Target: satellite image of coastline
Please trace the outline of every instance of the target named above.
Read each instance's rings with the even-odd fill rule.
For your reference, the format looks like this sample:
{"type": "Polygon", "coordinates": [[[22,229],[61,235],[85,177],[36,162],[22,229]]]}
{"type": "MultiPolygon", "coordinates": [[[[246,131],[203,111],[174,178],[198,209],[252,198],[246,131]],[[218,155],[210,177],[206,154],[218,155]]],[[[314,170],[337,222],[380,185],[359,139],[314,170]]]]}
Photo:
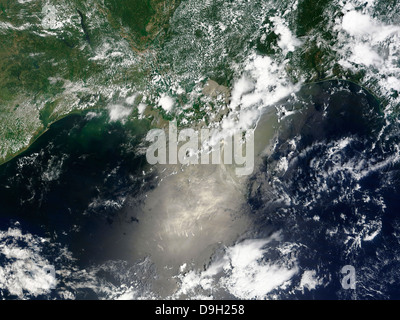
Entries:
{"type": "Polygon", "coordinates": [[[400,1],[393,0],[0,0],[0,300],[400,300],[400,1]]]}

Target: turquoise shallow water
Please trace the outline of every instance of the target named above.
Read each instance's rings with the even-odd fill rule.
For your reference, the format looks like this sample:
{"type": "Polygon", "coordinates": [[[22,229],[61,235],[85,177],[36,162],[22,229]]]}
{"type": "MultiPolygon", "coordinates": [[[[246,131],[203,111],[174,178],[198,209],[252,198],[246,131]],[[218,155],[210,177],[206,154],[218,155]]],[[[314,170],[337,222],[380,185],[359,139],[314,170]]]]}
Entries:
{"type": "Polygon", "coordinates": [[[95,234],[97,229],[112,224],[114,215],[122,206],[122,198],[131,193],[139,192],[142,187],[142,181],[136,181],[134,177],[140,176],[147,163],[144,157],[136,154],[135,147],[141,142],[145,129],[138,129],[141,125],[124,126],[119,123],[108,123],[107,116],[103,115],[90,120],[83,115],[72,115],[57,122],[25,152],[1,167],[1,216],[6,226],[9,220],[17,220],[29,230],[33,229],[43,236],[47,236],[72,245],[71,249],[79,256],[85,247],[84,260],[91,255],[91,248],[97,253],[95,234]],[[71,232],[75,225],[80,227],[80,232],[71,232]]]}

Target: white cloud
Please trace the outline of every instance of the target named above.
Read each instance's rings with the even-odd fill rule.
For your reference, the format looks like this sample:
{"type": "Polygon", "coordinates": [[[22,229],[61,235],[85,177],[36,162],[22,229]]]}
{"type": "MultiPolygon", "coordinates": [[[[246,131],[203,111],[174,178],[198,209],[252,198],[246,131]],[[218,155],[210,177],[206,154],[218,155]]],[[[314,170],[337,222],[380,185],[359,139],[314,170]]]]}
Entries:
{"type": "Polygon", "coordinates": [[[0,289],[6,290],[12,295],[23,298],[27,295],[36,296],[49,293],[51,289],[55,287],[56,283],[56,279],[54,274],[48,272],[49,263],[45,258],[41,256],[41,244],[48,240],[35,237],[30,234],[22,234],[21,230],[15,228],[11,228],[6,231],[0,231],[0,255],[4,260],[0,268],[0,289]]]}
{"type": "Polygon", "coordinates": [[[138,106],[138,109],[139,117],[142,117],[145,110],[146,110],[147,106],[146,104],[142,103],[141,102],[138,106]]]}
{"type": "Polygon", "coordinates": [[[342,25],[343,29],[351,35],[356,37],[360,37],[368,35],[373,37],[373,41],[382,41],[394,33],[400,32],[400,28],[396,26],[392,26],[381,23],[372,18],[368,15],[355,11],[350,11],[345,14],[343,18],[342,25]]]}
{"type": "Polygon", "coordinates": [[[58,13],[58,12],[55,6],[48,4],[46,4],[42,9],[42,13],[44,16],[42,20],[42,27],[45,29],[59,29],[63,27],[64,26],[64,22],[59,18],[58,13]]]}
{"type": "Polygon", "coordinates": [[[275,32],[279,37],[279,39],[277,43],[278,45],[282,50],[284,57],[289,52],[293,52],[297,46],[301,46],[302,42],[294,36],[284,20],[280,17],[274,17],[270,19],[273,21],[275,25],[275,32]]]}
{"type": "Polygon", "coordinates": [[[305,288],[307,288],[309,290],[313,290],[317,288],[317,286],[321,285],[321,281],[322,280],[318,279],[317,274],[315,270],[307,270],[303,273],[299,286],[299,290],[303,291],[303,293],[305,288]]]}
{"type": "Polygon", "coordinates": [[[369,67],[372,66],[378,66],[382,64],[383,62],[382,58],[368,45],[358,43],[353,49],[353,53],[351,57],[349,59],[350,61],[358,64],[362,64],[369,67]]]}
{"type": "Polygon", "coordinates": [[[249,59],[249,61],[245,69],[255,82],[255,87],[254,92],[249,95],[244,95],[242,98],[242,104],[247,105],[247,99],[250,98],[250,101],[259,101],[265,106],[270,106],[299,89],[301,85],[294,85],[289,79],[285,69],[285,65],[278,63],[267,56],[252,55],[249,59]]]}
{"type": "Polygon", "coordinates": [[[289,78],[285,68],[285,63],[278,62],[267,56],[261,56],[254,53],[247,58],[243,74],[234,84],[232,91],[231,102],[229,106],[231,111],[219,124],[221,131],[212,137],[209,144],[213,146],[221,140],[221,138],[230,137],[241,131],[252,130],[255,126],[263,109],[272,106],[284,98],[298,91],[301,87],[302,83],[293,84],[289,78]]]}
{"type": "Polygon", "coordinates": [[[133,109],[129,108],[116,104],[118,105],[113,105],[109,106],[109,113],[110,121],[113,122],[120,120],[121,120],[127,117],[131,114],[132,110],[133,109]]]}
{"type": "Polygon", "coordinates": [[[172,110],[173,108],[175,103],[173,99],[169,96],[166,94],[162,94],[158,102],[159,105],[167,112],[173,111],[172,110]]]}
{"type": "Polygon", "coordinates": [[[126,103],[130,105],[133,105],[137,96],[137,94],[135,94],[127,98],[126,99],[126,103]]]}
{"type": "Polygon", "coordinates": [[[236,245],[228,250],[227,255],[230,262],[225,268],[230,271],[230,276],[224,278],[224,284],[231,294],[235,295],[238,299],[262,299],[271,291],[279,287],[292,278],[298,271],[296,267],[290,269],[281,266],[268,263],[262,261],[264,254],[263,248],[270,240],[247,240],[242,243],[236,245]]]}
{"type": "MultiPolygon", "coordinates": [[[[390,113],[391,107],[396,105],[400,102],[400,98],[392,95],[394,91],[399,92],[400,86],[397,79],[399,78],[400,70],[398,63],[398,58],[400,50],[399,42],[400,36],[400,26],[384,22],[385,17],[379,17],[373,16],[373,12],[370,6],[359,11],[354,10],[357,5],[353,4],[344,5],[342,11],[344,15],[341,22],[338,22],[333,29],[339,31],[338,39],[339,41],[335,47],[339,55],[338,62],[343,68],[352,70],[354,72],[359,72],[361,66],[365,72],[363,82],[380,97],[385,97],[389,104],[386,112],[390,113]]],[[[373,6],[373,0],[368,3],[373,6]]]]}
{"type": "Polygon", "coordinates": [[[288,283],[294,275],[298,273],[298,269],[294,261],[289,261],[288,265],[282,265],[275,263],[265,261],[264,258],[268,250],[268,244],[272,241],[279,240],[279,235],[277,232],[268,239],[246,240],[226,249],[224,256],[214,262],[203,272],[197,273],[193,270],[185,274],[178,277],[181,281],[180,288],[175,297],[178,297],[183,294],[197,293],[196,289],[201,289],[211,293],[219,289],[224,289],[239,299],[263,299],[268,298],[268,294],[272,291],[281,287],[288,283]]]}
{"type": "MultiPolygon", "coordinates": [[[[253,90],[254,90],[254,85],[252,81],[248,79],[244,76],[242,76],[239,80],[235,82],[232,92],[231,97],[231,108],[234,108],[241,104],[241,100],[242,96],[249,93],[253,90]]],[[[254,102],[257,103],[257,101],[254,102]]]]}

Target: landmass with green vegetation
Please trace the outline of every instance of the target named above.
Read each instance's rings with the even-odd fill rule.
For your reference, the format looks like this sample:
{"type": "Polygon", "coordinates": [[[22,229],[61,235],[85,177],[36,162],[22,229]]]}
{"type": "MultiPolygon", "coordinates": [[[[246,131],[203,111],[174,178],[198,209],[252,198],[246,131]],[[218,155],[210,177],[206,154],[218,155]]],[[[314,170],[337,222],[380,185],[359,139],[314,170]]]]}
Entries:
{"type": "MultiPolygon", "coordinates": [[[[54,122],[72,113],[86,111],[103,112],[112,105],[119,104],[132,109],[131,118],[147,117],[156,126],[162,126],[163,121],[175,118],[184,126],[193,122],[207,124],[218,121],[229,112],[229,95],[235,82],[246,69],[246,59],[251,53],[271,57],[273,62],[283,66],[288,80],[293,84],[315,82],[330,79],[350,80],[370,89],[388,105],[398,101],[398,92],[392,89],[389,93],[384,90],[373,70],[360,66],[347,67],[339,62],[345,58],[347,37],[337,26],[343,16],[339,1],[327,0],[271,1],[226,1],[218,0],[201,2],[190,0],[100,0],[78,1],[28,0],[22,1],[0,0],[0,165],[28,147],[54,122]],[[173,110],[165,110],[158,102],[163,93],[175,101],[173,110]],[[223,94],[211,96],[203,90],[211,82],[223,89],[223,94]],[[286,43],[288,36],[294,38],[293,43],[286,43]]],[[[389,1],[385,7],[375,6],[375,14],[390,7],[387,19],[396,19],[396,1],[389,1]]],[[[366,3],[354,8],[363,11],[366,3]]]]}

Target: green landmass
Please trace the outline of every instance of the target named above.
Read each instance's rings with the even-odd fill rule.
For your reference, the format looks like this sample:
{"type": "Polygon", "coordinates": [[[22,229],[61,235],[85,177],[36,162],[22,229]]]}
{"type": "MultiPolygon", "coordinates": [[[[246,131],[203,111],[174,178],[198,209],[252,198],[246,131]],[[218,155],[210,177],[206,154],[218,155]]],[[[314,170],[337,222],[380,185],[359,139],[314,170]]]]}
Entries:
{"type": "MultiPolygon", "coordinates": [[[[217,0],[198,3],[191,0],[78,0],[22,1],[0,0],[0,165],[27,148],[54,122],[70,114],[91,110],[106,112],[109,105],[125,103],[127,97],[137,95],[131,108],[136,108],[139,103],[145,103],[149,106],[144,115],[156,126],[162,125],[163,121],[176,118],[181,125],[196,123],[207,124],[221,119],[226,113],[227,98],[216,99],[201,93],[208,79],[231,90],[235,80],[243,70],[243,63],[250,52],[268,56],[285,65],[288,76],[293,83],[301,81],[307,83],[336,79],[352,81],[374,92],[377,87],[373,81],[367,80],[365,68],[346,69],[338,63],[338,54],[335,50],[339,33],[332,26],[342,15],[331,0],[299,0],[294,7],[295,1],[262,0],[248,1],[229,1],[217,0]],[[276,32],[273,18],[283,12],[291,33],[301,41],[301,45],[284,55],[279,43],[281,36],[276,32]],[[165,112],[156,102],[162,92],[171,95],[178,103],[173,113],[165,112]]],[[[130,119],[141,117],[135,109],[130,119]]],[[[394,8],[396,3],[392,1],[387,4],[394,8]]]]}

